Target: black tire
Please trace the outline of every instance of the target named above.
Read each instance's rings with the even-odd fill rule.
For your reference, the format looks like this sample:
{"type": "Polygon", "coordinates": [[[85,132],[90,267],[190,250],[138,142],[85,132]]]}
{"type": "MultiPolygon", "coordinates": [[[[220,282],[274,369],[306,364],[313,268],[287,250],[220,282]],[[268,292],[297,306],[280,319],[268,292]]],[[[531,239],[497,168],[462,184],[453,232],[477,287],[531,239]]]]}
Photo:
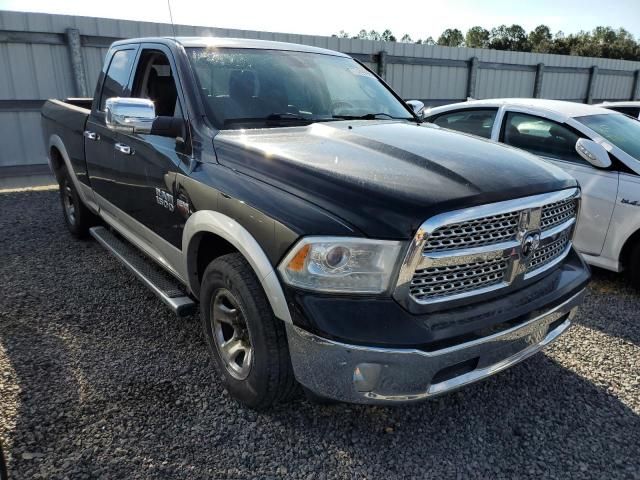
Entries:
{"type": "Polygon", "coordinates": [[[60,172],[60,177],[59,190],[64,219],[68,229],[75,238],[86,238],[89,232],[89,228],[96,225],[98,221],[97,217],[86,207],[80,198],[67,169],[63,167],[60,172]]]}
{"type": "Polygon", "coordinates": [[[296,385],[291,364],[284,323],[275,317],[259,282],[251,267],[240,253],[233,253],[216,258],[204,271],[201,289],[201,318],[204,334],[216,369],[231,396],[252,409],[261,410],[290,399],[296,391],[296,385]],[[236,358],[230,359],[228,353],[220,353],[233,341],[239,345],[235,352],[245,349],[244,353],[236,354],[236,358]],[[249,356],[250,362],[243,364],[249,356]]]}
{"type": "Polygon", "coordinates": [[[628,264],[626,267],[627,275],[631,282],[635,287],[640,289],[640,242],[633,247],[633,248],[630,254],[628,264]]]}

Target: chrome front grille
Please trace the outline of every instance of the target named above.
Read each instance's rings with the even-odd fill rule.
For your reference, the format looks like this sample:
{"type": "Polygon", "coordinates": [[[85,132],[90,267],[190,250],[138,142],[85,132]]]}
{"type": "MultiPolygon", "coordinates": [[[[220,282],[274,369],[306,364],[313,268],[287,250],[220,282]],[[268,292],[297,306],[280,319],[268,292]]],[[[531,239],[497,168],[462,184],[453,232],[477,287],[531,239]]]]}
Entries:
{"type": "Polygon", "coordinates": [[[579,208],[579,190],[571,189],[447,213],[433,217],[423,224],[414,239],[403,263],[394,297],[402,302],[406,299],[419,304],[429,304],[462,299],[514,285],[537,275],[559,263],[568,254],[579,208]]]}
{"type": "Polygon", "coordinates": [[[412,279],[410,290],[412,297],[421,300],[431,299],[436,297],[453,295],[493,285],[502,282],[507,270],[507,261],[503,258],[456,265],[418,269],[412,279]]]}

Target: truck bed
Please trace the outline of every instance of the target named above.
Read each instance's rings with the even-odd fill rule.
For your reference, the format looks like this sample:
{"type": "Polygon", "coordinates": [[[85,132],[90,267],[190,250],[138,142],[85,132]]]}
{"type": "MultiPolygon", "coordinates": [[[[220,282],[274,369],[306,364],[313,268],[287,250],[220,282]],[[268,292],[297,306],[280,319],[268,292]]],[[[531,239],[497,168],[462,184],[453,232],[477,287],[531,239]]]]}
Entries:
{"type": "MultiPolygon", "coordinates": [[[[45,144],[49,159],[53,156],[59,154],[67,157],[78,179],[84,183],[88,183],[83,134],[93,99],[89,98],[69,98],[64,100],[51,99],[46,101],[41,112],[41,119],[45,144]],[[55,148],[56,152],[52,152],[55,148]]],[[[58,173],[50,161],[50,167],[57,178],[58,173]]]]}

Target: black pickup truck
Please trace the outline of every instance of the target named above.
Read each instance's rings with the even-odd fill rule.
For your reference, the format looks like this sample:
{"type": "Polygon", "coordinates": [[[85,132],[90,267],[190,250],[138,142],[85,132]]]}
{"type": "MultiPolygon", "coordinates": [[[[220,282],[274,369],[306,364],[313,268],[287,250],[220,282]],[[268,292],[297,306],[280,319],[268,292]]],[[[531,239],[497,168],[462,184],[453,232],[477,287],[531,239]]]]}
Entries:
{"type": "Polygon", "coordinates": [[[522,151],[421,123],[415,111],[420,102],[405,102],[366,66],[341,53],[299,45],[251,40],[204,38],[144,38],[113,43],[92,99],[49,100],[42,109],[42,126],[51,167],[59,182],[65,220],[73,235],[93,235],[178,314],[188,313],[199,303],[203,329],[216,367],[231,395],[255,409],[289,398],[299,382],[311,397],[361,403],[401,403],[433,397],[496,373],[539,351],[569,328],[591,274],[571,245],[581,195],[576,181],[560,170],[522,151]]]}

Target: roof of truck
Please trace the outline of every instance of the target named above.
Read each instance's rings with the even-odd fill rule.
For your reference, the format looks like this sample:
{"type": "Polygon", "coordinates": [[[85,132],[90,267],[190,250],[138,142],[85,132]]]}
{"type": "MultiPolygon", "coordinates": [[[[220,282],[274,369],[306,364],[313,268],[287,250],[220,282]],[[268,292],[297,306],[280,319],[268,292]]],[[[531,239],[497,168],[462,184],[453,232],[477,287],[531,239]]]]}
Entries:
{"type": "Polygon", "coordinates": [[[131,43],[160,42],[174,41],[185,47],[228,48],[263,49],[314,53],[345,57],[349,57],[348,55],[335,51],[311,46],[292,43],[262,40],[239,38],[215,37],[147,37],[145,38],[136,38],[123,40],[113,43],[115,45],[131,43]]]}

